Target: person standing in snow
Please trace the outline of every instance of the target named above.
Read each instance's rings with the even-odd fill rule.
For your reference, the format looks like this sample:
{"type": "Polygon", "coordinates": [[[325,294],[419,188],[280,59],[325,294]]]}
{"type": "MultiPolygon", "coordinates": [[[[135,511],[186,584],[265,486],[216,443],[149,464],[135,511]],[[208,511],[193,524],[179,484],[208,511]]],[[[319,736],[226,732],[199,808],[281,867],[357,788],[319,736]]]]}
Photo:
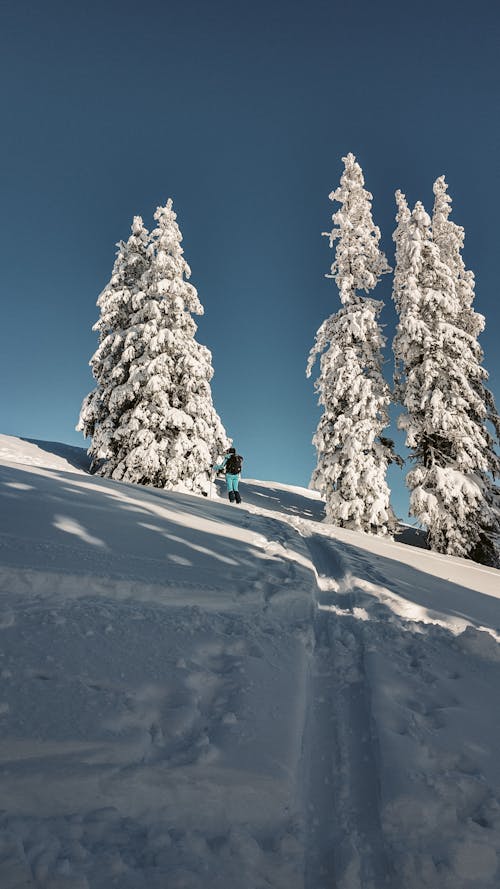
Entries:
{"type": "Polygon", "coordinates": [[[230,447],[226,453],[221,463],[213,467],[216,472],[224,471],[226,476],[226,481],[229,499],[231,503],[235,502],[241,504],[241,497],[238,488],[241,469],[243,461],[243,457],[237,454],[235,447],[230,447]]]}

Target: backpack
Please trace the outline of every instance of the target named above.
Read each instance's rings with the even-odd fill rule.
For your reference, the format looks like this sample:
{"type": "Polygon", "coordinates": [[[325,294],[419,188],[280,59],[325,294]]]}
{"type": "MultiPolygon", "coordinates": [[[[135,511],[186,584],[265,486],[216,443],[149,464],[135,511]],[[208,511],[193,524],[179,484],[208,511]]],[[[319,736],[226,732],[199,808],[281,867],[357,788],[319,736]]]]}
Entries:
{"type": "Polygon", "coordinates": [[[243,459],[240,455],[231,454],[225,465],[225,473],[232,475],[238,475],[241,471],[243,459]]]}

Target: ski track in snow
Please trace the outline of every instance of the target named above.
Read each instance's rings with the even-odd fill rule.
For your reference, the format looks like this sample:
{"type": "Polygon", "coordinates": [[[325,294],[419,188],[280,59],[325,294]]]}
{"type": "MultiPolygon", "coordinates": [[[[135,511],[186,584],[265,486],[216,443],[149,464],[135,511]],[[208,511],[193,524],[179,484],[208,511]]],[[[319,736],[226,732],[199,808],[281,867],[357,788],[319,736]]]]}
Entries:
{"type": "Polygon", "coordinates": [[[315,783],[327,780],[331,798],[325,800],[318,813],[314,810],[319,790],[311,787],[313,822],[311,848],[316,850],[317,862],[311,861],[310,873],[306,872],[306,887],[322,889],[339,884],[375,887],[389,886],[390,863],[385,851],[380,822],[375,744],[372,732],[369,692],[364,668],[364,643],[353,615],[354,598],[351,590],[342,595],[342,615],[331,610],[332,592],[321,587],[332,587],[341,579],[342,567],[333,543],[318,535],[311,535],[307,541],[313,562],[318,573],[319,588],[316,596],[317,608],[315,623],[316,644],[312,701],[312,732],[317,738],[309,757],[311,763],[328,761],[328,765],[315,779],[315,783]],[[315,837],[316,833],[324,834],[319,844],[315,837]]]}
{"type": "Polygon", "coordinates": [[[81,455],[63,447],[44,454],[33,444],[1,436],[0,491],[7,509],[0,516],[0,759],[2,763],[0,829],[0,889],[212,889],[448,889],[493,889],[500,884],[500,789],[498,688],[500,684],[500,609],[493,592],[498,574],[465,563],[320,525],[321,503],[306,491],[256,481],[241,485],[249,500],[240,507],[88,478],[81,455]]]}
{"type": "MultiPolygon", "coordinates": [[[[326,833],[326,849],[334,848],[333,881],[323,884],[343,887],[434,889],[441,887],[492,887],[498,885],[498,854],[500,850],[500,811],[498,769],[492,760],[499,740],[499,721],[488,716],[496,711],[499,649],[492,635],[471,628],[456,636],[438,622],[427,624],[402,619],[381,602],[373,581],[387,581],[358,551],[354,560],[341,543],[313,533],[307,540],[318,575],[319,634],[316,655],[321,660],[330,659],[331,667],[323,672],[327,683],[330,678],[335,727],[326,732],[326,739],[334,738],[332,811],[336,828],[326,833]],[[469,723],[469,715],[478,710],[478,725],[469,723]],[[371,582],[360,582],[356,574],[371,578],[371,582]]],[[[309,886],[322,886],[320,873],[314,872],[309,886]]],[[[327,823],[325,809],[319,825],[327,823]]]]}

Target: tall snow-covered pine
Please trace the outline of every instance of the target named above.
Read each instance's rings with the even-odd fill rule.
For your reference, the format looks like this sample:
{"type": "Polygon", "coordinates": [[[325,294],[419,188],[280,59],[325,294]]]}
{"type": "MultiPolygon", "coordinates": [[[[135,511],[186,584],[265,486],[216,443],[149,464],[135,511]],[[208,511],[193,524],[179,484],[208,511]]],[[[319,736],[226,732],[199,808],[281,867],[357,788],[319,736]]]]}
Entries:
{"type": "Polygon", "coordinates": [[[132,308],[124,336],[125,347],[122,357],[122,374],[108,401],[109,410],[114,424],[113,448],[97,455],[102,459],[96,471],[105,476],[142,484],[200,492],[208,492],[211,465],[229,443],[225,431],[213,405],[210,383],[213,373],[210,351],[195,339],[197,327],[192,315],[204,314],[196,289],[188,281],[191,273],[181,246],[182,238],[170,199],[164,207],[159,207],[154,215],[157,225],[151,236],[148,248],[149,264],[141,278],[141,286],[131,299],[132,308]]]}
{"type": "Polygon", "coordinates": [[[400,317],[394,342],[396,373],[396,390],[405,410],[397,423],[405,432],[414,467],[408,474],[407,483],[410,490],[410,511],[427,529],[429,546],[439,552],[473,558],[488,563],[496,562],[494,538],[499,529],[490,474],[498,470],[498,462],[492,447],[492,439],[485,425],[487,415],[483,387],[485,372],[480,366],[482,354],[476,338],[483,321],[471,310],[473,281],[461,262],[462,230],[447,221],[449,199],[438,185],[434,224],[419,201],[410,215],[402,194],[397,193],[396,266],[393,297],[400,317]]]}
{"type": "Polygon", "coordinates": [[[352,153],[343,159],[345,168],[338,188],[329,198],[342,206],[333,216],[334,227],[328,235],[332,249],[336,241],[335,258],[329,277],[335,278],[343,308],[325,320],[317,332],[315,344],[310,353],[307,371],[309,377],[316,359],[320,355],[320,374],[315,384],[323,410],[313,441],[317,452],[317,464],[310,483],[325,499],[327,520],[334,524],[353,529],[382,534],[393,528],[394,520],[386,478],[387,464],[393,460],[392,443],[381,434],[389,422],[387,410],[390,402],[390,391],[382,372],[382,350],[385,342],[378,318],[384,303],[362,296],[358,291],[371,292],[383,274],[390,272],[385,256],[379,248],[380,232],[373,222],[371,210],[372,195],[364,188],[363,172],[352,153]]]}
{"type": "Polygon", "coordinates": [[[129,348],[133,333],[129,330],[131,317],[143,298],[143,277],[151,262],[151,251],[149,247],[149,234],[140,216],[134,216],[132,232],[127,242],[120,241],[110,281],[101,293],[96,303],[101,313],[92,330],[99,332],[99,346],[89,362],[97,384],[94,390],[85,397],[81,409],[77,429],[92,440],[88,452],[92,459],[92,468],[104,475],[111,474],[121,447],[121,411],[115,409],[115,389],[127,382],[133,351],[129,348]]]}

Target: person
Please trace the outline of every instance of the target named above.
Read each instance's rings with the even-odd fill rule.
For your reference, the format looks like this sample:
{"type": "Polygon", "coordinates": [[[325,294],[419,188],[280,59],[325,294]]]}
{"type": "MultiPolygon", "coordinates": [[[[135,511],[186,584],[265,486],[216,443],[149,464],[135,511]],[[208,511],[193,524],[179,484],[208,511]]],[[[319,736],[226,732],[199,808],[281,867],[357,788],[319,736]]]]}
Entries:
{"type": "Polygon", "coordinates": [[[230,447],[226,452],[223,459],[220,464],[214,465],[213,469],[217,472],[221,471],[225,471],[229,501],[232,503],[236,502],[237,504],[241,504],[241,496],[238,488],[243,457],[237,454],[235,447],[230,447]]]}

